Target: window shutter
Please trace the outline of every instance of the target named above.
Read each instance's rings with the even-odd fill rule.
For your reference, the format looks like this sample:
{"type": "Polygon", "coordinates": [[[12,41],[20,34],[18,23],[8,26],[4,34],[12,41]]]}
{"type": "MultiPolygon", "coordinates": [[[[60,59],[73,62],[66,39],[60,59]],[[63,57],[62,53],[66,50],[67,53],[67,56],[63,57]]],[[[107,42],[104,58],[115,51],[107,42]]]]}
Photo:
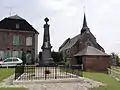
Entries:
{"type": "Polygon", "coordinates": [[[19,41],[19,37],[20,36],[17,35],[13,36],[13,45],[19,45],[20,39],[19,41]]]}

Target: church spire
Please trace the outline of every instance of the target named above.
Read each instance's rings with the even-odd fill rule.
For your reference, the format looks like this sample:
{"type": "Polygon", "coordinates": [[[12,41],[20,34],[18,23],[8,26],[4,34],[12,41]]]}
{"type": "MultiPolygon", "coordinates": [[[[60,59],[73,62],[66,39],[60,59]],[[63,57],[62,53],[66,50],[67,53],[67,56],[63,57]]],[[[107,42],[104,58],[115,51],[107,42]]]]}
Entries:
{"type": "Polygon", "coordinates": [[[88,26],[87,25],[87,24],[85,12],[84,11],[84,15],[83,24],[83,28],[88,26]]]}
{"type": "Polygon", "coordinates": [[[83,22],[83,26],[81,30],[81,34],[89,30],[89,29],[87,25],[86,16],[84,11],[84,17],[83,22]]]}

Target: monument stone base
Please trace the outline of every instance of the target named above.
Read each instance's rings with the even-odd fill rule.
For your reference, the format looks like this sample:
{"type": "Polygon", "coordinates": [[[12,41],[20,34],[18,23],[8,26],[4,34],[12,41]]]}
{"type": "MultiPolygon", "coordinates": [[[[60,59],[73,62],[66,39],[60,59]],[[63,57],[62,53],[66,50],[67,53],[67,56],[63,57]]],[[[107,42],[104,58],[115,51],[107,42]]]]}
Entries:
{"type": "Polygon", "coordinates": [[[49,65],[54,64],[53,58],[44,58],[43,63],[45,65],[49,65]]]}
{"type": "Polygon", "coordinates": [[[39,61],[39,66],[48,66],[56,64],[55,63],[53,60],[53,58],[44,58],[40,63],[39,61]]]}

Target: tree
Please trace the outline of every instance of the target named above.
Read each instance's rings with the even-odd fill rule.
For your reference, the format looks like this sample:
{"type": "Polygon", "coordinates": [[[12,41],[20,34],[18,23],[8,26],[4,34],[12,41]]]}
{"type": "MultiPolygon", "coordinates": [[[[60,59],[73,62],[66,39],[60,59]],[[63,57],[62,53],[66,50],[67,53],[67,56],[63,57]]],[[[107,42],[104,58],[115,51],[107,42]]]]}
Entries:
{"type": "Polygon", "coordinates": [[[112,64],[115,65],[119,66],[120,64],[120,59],[118,54],[116,54],[113,52],[112,54],[111,52],[112,64]]]}
{"type": "Polygon", "coordinates": [[[119,61],[119,57],[120,56],[116,55],[116,65],[119,66],[120,62],[119,61]]]}
{"type": "Polygon", "coordinates": [[[23,64],[26,64],[26,55],[24,51],[22,51],[22,56],[23,64]]]}
{"type": "Polygon", "coordinates": [[[63,61],[62,57],[63,59],[62,54],[63,53],[55,52],[53,50],[52,55],[52,57],[54,61],[54,62],[58,62],[63,61]]]}

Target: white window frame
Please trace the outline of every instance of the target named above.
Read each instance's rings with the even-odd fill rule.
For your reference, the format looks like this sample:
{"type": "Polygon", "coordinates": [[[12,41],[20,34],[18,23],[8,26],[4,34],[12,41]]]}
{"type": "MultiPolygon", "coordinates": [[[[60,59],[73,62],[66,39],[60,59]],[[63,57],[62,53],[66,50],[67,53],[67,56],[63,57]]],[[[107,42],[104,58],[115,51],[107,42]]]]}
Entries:
{"type": "Polygon", "coordinates": [[[0,58],[4,58],[5,56],[5,52],[1,50],[0,51],[0,58]]]}
{"type": "Polygon", "coordinates": [[[34,39],[30,36],[28,37],[26,37],[26,46],[32,46],[32,39],[34,39]]]}

